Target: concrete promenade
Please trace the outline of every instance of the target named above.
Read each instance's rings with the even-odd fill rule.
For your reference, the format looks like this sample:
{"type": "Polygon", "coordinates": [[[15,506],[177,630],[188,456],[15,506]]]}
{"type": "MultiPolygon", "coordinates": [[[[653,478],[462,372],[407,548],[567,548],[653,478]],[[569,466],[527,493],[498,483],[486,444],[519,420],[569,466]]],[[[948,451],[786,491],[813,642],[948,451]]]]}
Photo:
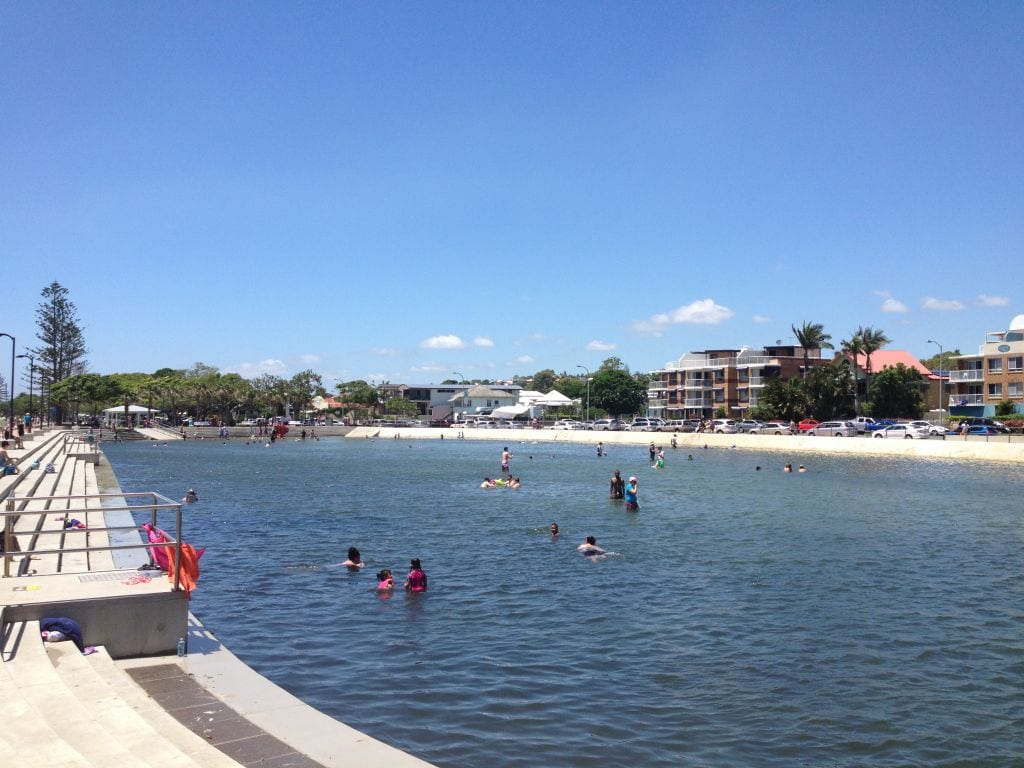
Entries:
{"type": "MultiPolygon", "coordinates": [[[[125,511],[108,510],[109,496],[102,503],[74,500],[62,503],[59,497],[122,493],[110,466],[100,452],[97,462],[70,449],[64,433],[37,434],[21,453],[23,474],[5,478],[0,490],[22,514],[17,517],[17,560],[28,564],[23,574],[0,578],[0,694],[4,702],[4,725],[0,732],[0,764],[34,764],[65,768],[130,768],[143,764],[181,768],[235,768],[243,765],[282,768],[430,768],[430,764],[375,739],[317,711],[252,670],[227,649],[194,615],[181,613],[181,627],[157,627],[165,619],[176,625],[176,608],[164,614],[147,614],[135,606],[170,600],[185,605],[163,573],[152,576],[137,569],[140,553],[125,566],[105,550],[82,555],[30,555],[43,527],[80,548],[85,540],[107,544],[107,525],[124,525],[125,511]],[[39,617],[69,615],[81,623],[86,644],[100,647],[86,657],[70,642],[46,644],[40,638],[39,617]],[[182,658],[165,650],[141,655],[117,651],[119,637],[167,649],[166,632],[187,637],[188,654],[182,658]],[[70,509],[89,526],[64,535],[63,520],[70,509]],[[30,468],[32,458],[56,465],[53,474],[30,468]]],[[[198,589],[217,589],[216,584],[199,581],[198,589]]]]}
{"type": "MultiPolygon", "coordinates": [[[[977,436],[917,439],[882,439],[865,436],[850,438],[798,435],[769,435],[689,433],[679,433],[675,436],[678,449],[690,451],[705,447],[768,451],[791,455],[825,454],[905,457],[910,458],[1024,463],[1024,435],[990,437],[977,436]]],[[[609,446],[622,445],[646,446],[652,442],[669,449],[673,433],[661,432],[595,431],[535,429],[489,429],[356,427],[346,437],[353,439],[449,440],[456,439],[483,440],[512,444],[531,443],[564,443],[596,446],[599,441],[609,446]]]]}

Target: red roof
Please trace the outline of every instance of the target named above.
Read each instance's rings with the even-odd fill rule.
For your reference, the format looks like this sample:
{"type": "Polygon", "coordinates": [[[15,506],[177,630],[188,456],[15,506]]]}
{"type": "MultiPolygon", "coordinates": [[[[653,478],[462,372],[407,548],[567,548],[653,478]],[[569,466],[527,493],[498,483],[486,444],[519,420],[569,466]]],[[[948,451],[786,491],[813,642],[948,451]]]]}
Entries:
{"type": "MultiPolygon", "coordinates": [[[[894,367],[899,363],[916,370],[925,378],[936,381],[939,377],[933,373],[908,351],[902,350],[886,350],[882,349],[871,354],[871,365],[872,373],[876,373],[890,367],[894,367]]],[[[863,370],[867,370],[867,360],[865,355],[859,353],[856,358],[857,365],[863,370]]]]}

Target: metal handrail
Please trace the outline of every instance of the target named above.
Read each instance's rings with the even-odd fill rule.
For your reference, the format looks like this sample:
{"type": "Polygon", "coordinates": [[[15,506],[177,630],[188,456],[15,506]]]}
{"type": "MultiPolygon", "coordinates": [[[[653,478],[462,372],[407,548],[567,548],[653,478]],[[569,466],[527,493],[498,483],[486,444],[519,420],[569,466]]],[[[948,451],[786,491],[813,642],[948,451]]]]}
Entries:
{"type": "MultiPolygon", "coordinates": [[[[155,492],[118,493],[50,496],[34,496],[18,499],[9,495],[5,510],[0,512],[3,519],[4,553],[4,578],[10,578],[10,566],[15,557],[24,556],[30,553],[45,555],[102,551],[150,549],[162,546],[173,546],[175,551],[174,562],[174,590],[178,591],[182,538],[182,503],[155,492]],[[28,551],[15,553],[11,551],[14,532],[14,521],[23,515],[45,516],[55,512],[48,502],[57,501],[121,499],[151,498],[153,502],[146,504],[136,504],[66,507],[58,511],[67,519],[74,512],[140,511],[150,509],[151,524],[156,527],[158,510],[175,510],[174,534],[169,542],[110,545],[88,545],[84,547],[47,549],[34,548],[28,551]],[[45,509],[37,510],[15,509],[16,501],[31,502],[47,502],[45,509]]],[[[93,532],[138,530],[137,525],[127,526],[105,526],[88,528],[93,532]]],[[[40,528],[33,534],[65,534],[67,529],[44,530],[40,528]]]]}

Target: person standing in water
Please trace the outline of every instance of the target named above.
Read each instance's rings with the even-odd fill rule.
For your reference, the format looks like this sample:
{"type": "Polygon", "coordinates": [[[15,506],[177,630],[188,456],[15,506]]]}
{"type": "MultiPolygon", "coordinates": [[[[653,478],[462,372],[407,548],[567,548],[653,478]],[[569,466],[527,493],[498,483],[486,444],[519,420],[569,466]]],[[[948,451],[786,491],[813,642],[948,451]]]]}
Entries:
{"type": "Polygon", "coordinates": [[[626,510],[636,512],[639,510],[638,499],[638,479],[634,476],[629,478],[629,481],[625,489],[625,504],[626,510]]]}
{"type": "Polygon", "coordinates": [[[405,582],[405,590],[409,592],[424,592],[427,588],[427,576],[421,567],[420,561],[417,557],[411,560],[410,569],[405,582]]]}
{"type": "Polygon", "coordinates": [[[620,500],[624,498],[625,490],[625,483],[621,476],[619,469],[615,469],[610,481],[610,498],[620,500]]]}
{"type": "Polygon", "coordinates": [[[512,455],[507,446],[502,449],[503,450],[501,458],[501,469],[504,474],[508,475],[510,471],[510,460],[512,455]]]}

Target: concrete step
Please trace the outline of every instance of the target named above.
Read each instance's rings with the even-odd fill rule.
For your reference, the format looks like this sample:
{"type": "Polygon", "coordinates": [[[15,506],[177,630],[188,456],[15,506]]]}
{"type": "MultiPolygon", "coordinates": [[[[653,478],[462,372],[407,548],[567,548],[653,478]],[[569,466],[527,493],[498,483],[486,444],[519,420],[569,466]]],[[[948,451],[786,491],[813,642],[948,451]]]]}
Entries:
{"type": "Polygon", "coordinates": [[[184,725],[151,697],[121,668],[116,665],[104,648],[98,648],[96,653],[83,658],[102,678],[116,695],[145,718],[165,739],[205,768],[240,768],[240,764],[208,742],[202,728],[192,729],[184,725]]]}
{"type": "Polygon", "coordinates": [[[49,766],[58,765],[68,768],[92,768],[99,765],[73,746],[66,737],[66,730],[60,725],[55,726],[47,713],[56,714],[58,721],[70,716],[77,717],[77,712],[63,714],[57,710],[62,708],[70,694],[47,690],[48,686],[40,681],[40,672],[45,670],[44,664],[53,669],[41,647],[38,622],[19,622],[11,625],[3,650],[4,663],[0,664],[0,696],[4,703],[3,729],[11,751],[4,753],[17,755],[24,764],[49,766]]]}
{"type": "Polygon", "coordinates": [[[139,761],[166,768],[197,768],[202,764],[180,749],[163,735],[162,731],[149,717],[152,713],[144,708],[140,710],[119,696],[96,666],[90,664],[87,657],[82,655],[71,642],[63,642],[44,646],[59,681],[53,684],[65,686],[90,714],[96,725],[122,743],[136,745],[139,761]]]}

